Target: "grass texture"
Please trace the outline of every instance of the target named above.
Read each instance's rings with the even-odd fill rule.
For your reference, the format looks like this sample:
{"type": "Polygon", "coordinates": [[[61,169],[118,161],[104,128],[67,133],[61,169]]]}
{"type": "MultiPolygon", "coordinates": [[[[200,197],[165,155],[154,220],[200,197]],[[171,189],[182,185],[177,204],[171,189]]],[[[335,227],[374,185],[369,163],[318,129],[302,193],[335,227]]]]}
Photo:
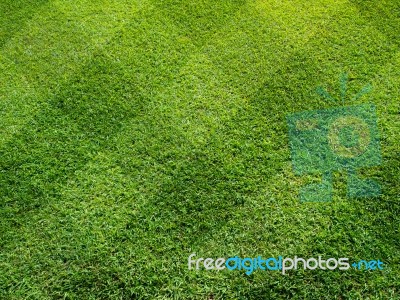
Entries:
{"type": "Polygon", "coordinates": [[[395,0],[302,0],[200,1],[56,0],[19,1],[1,0],[0,8],[0,299],[400,299],[400,145],[399,93],[400,89],[400,3],[395,0]],[[311,176],[295,176],[291,164],[286,116],[299,111],[328,108],[338,105],[320,97],[316,91],[316,86],[324,86],[332,96],[340,97],[338,80],[341,73],[349,74],[348,95],[355,95],[367,82],[373,86],[372,92],[354,101],[347,99],[346,105],[374,103],[377,111],[382,157],[382,165],[360,171],[382,184],[382,194],[379,198],[349,199],[346,195],[346,177],[344,172],[335,172],[333,201],[329,203],[299,203],[298,195],[301,186],[315,179],[311,176]],[[387,265],[383,271],[292,271],[287,274],[257,271],[249,276],[239,271],[188,271],[187,258],[194,251],[198,257],[258,256],[345,257],[356,259],[379,259],[387,265]]]}

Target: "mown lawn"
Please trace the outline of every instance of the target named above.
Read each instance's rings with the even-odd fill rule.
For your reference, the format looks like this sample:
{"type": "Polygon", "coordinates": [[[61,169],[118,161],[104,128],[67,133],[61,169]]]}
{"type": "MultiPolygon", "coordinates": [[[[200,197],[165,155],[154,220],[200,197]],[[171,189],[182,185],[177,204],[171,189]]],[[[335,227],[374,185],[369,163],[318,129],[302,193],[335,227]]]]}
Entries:
{"type": "Polygon", "coordinates": [[[399,104],[400,86],[400,2],[396,0],[323,0],[313,1],[243,0],[221,1],[35,0],[1,0],[0,9],[0,299],[400,299],[400,132],[399,104]],[[346,177],[344,172],[335,173],[333,202],[326,203],[299,203],[299,189],[311,178],[294,175],[290,156],[286,116],[297,111],[330,108],[336,104],[319,97],[315,87],[324,86],[334,97],[339,97],[339,78],[342,73],[349,73],[348,94],[353,95],[369,82],[374,91],[353,102],[348,98],[346,104],[375,103],[377,110],[383,163],[379,166],[362,171],[382,184],[382,195],[378,198],[349,199],[346,195],[346,177]],[[380,259],[386,266],[383,271],[292,271],[287,274],[257,271],[248,276],[241,271],[188,271],[187,258],[194,251],[198,257],[258,256],[347,257],[354,259],[380,259]]]}

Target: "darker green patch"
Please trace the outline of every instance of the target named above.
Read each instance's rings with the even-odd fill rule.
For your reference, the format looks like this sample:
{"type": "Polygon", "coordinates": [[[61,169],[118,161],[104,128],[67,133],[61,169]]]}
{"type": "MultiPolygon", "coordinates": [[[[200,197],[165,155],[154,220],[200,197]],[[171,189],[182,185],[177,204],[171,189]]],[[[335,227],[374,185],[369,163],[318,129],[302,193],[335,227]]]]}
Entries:
{"type": "Polygon", "coordinates": [[[19,1],[11,1],[5,0],[0,2],[0,48],[2,48],[6,42],[16,34],[20,30],[25,26],[27,21],[31,19],[38,12],[40,8],[48,2],[48,0],[39,0],[31,1],[27,0],[19,1]]]}
{"type": "Polygon", "coordinates": [[[165,1],[155,1],[154,5],[162,10],[162,13],[172,21],[174,25],[178,27],[182,34],[190,38],[193,43],[199,46],[203,45],[206,41],[212,37],[219,29],[229,25],[229,22],[234,18],[235,14],[242,6],[246,4],[246,1],[242,0],[237,0],[224,2],[207,0],[186,2],[187,1],[175,0],[169,0],[165,1]]]}

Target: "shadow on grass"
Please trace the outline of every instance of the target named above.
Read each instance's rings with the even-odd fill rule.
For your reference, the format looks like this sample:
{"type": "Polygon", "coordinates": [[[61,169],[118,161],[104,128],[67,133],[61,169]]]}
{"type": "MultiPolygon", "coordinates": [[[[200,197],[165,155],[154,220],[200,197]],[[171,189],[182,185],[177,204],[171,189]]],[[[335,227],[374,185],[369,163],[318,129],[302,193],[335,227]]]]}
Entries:
{"type": "MultiPolygon", "coordinates": [[[[191,151],[181,156],[170,156],[170,160],[181,161],[177,168],[167,168],[163,176],[158,177],[159,187],[157,194],[152,196],[126,226],[127,230],[116,237],[118,242],[136,242],[158,257],[166,257],[180,251],[186,253],[194,249],[201,249],[216,236],[228,221],[235,217],[235,211],[246,211],[246,201],[260,192],[260,178],[272,178],[279,173],[290,158],[288,146],[286,114],[299,111],[328,108],[337,104],[321,101],[314,89],[321,84],[321,71],[310,53],[305,50],[292,52],[270,76],[252,97],[249,108],[239,109],[239,112],[212,136],[204,147],[193,147],[191,151]],[[223,147],[217,141],[223,141],[223,147]]],[[[330,229],[320,229],[306,245],[301,246],[301,250],[306,253],[333,253],[341,243],[350,248],[356,236],[366,229],[381,232],[386,228],[386,224],[379,224],[361,209],[366,202],[375,209],[386,209],[390,207],[376,199],[354,202],[354,207],[360,208],[358,215],[349,221],[349,212],[345,209],[332,211],[332,207],[338,203],[317,204],[315,210],[309,206],[304,205],[301,212],[314,214],[316,209],[323,215],[329,215],[335,221],[334,230],[342,233],[329,240],[325,238],[330,229]],[[355,228],[355,233],[349,229],[349,222],[357,223],[356,218],[364,218],[365,223],[355,228]]],[[[288,298],[296,294],[299,288],[294,288],[287,279],[280,289],[275,286],[275,277],[264,282],[265,287],[248,293],[246,298],[256,299],[263,294],[268,294],[268,289],[275,289],[288,298]]],[[[297,281],[300,286],[305,280],[317,287],[325,281],[335,282],[337,273],[328,274],[320,273],[315,279],[313,273],[309,273],[297,281]]],[[[378,249],[380,244],[388,244],[389,240],[372,235],[367,241],[378,249]]],[[[140,271],[151,277],[151,270],[143,267],[140,271]]],[[[387,218],[395,218],[393,211],[387,210],[387,218]]],[[[364,274],[357,279],[359,284],[366,279],[364,274]]],[[[348,288],[344,283],[338,291],[344,291],[348,288]]],[[[286,189],[286,182],[281,182],[281,190],[286,189]]],[[[357,250],[362,250],[363,245],[359,244],[357,250]]],[[[227,241],[222,239],[221,244],[226,245],[227,241]]],[[[249,284],[253,277],[248,277],[249,284]]],[[[144,281],[139,283],[148,286],[144,281]]],[[[374,70],[381,66],[375,65],[374,70]]],[[[178,257],[183,260],[188,257],[178,257]]],[[[272,225],[264,224],[267,228],[272,225]]]]}
{"type": "MultiPolygon", "coordinates": [[[[17,133],[0,151],[1,163],[0,184],[2,188],[2,221],[19,222],[18,217],[34,209],[38,209],[49,201],[59,199],[62,186],[75,172],[81,168],[99,151],[111,143],[111,137],[118,133],[123,122],[139,113],[145,101],[135,90],[135,85],[124,80],[119,68],[104,60],[99,58],[82,68],[81,73],[67,83],[64,89],[44,106],[42,112],[34,117],[21,132],[17,133]]],[[[2,226],[3,229],[11,230],[10,226],[2,226]]]]}
{"type": "Polygon", "coordinates": [[[365,19],[389,39],[391,43],[395,43],[398,47],[400,44],[399,38],[400,30],[400,3],[397,1],[392,1],[378,2],[371,0],[350,0],[350,4],[351,3],[357,7],[361,15],[365,17],[365,19]]]}
{"type": "Polygon", "coordinates": [[[195,45],[200,46],[222,27],[230,21],[232,17],[242,6],[246,4],[246,0],[238,0],[223,2],[206,0],[193,2],[189,2],[172,0],[166,1],[154,1],[155,6],[159,9],[173,21],[175,25],[179,27],[183,35],[188,36],[195,45]]]}
{"type": "MultiPolygon", "coordinates": [[[[384,161],[378,170],[374,171],[373,177],[383,185],[383,195],[379,197],[362,199],[346,199],[342,202],[302,204],[297,213],[309,214],[311,223],[315,215],[316,210],[328,216],[330,225],[325,228],[318,228],[313,236],[301,250],[301,253],[294,253],[290,256],[297,255],[301,257],[316,257],[320,254],[324,257],[349,257],[349,259],[379,259],[387,263],[386,267],[393,269],[388,273],[376,272],[372,274],[367,272],[357,272],[350,270],[346,272],[303,271],[291,271],[289,275],[283,276],[278,280],[275,276],[265,275],[262,287],[258,286],[243,294],[241,290],[237,288],[237,295],[242,295],[243,299],[269,299],[273,298],[288,299],[305,299],[311,292],[314,298],[327,299],[345,297],[354,297],[374,295],[378,289],[384,297],[390,297],[399,287],[395,273],[398,263],[396,252],[399,246],[397,236],[400,207],[396,193],[399,161],[395,154],[383,154],[384,161]],[[360,289],[367,283],[368,287],[359,293],[360,289]],[[299,288],[307,283],[307,288],[299,288]]],[[[297,88],[304,80],[303,69],[312,74],[317,74],[316,66],[303,54],[299,53],[290,57],[281,73],[286,74],[286,78],[280,76],[274,84],[267,82],[265,88],[261,88],[252,102],[255,113],[261,116],[276,111],[275,120],[270,120],[275,124],[282,125],[272,128],[280,138],[274,140],[278,149],[285,147],[288,141],[283,135],[287,135],[284,117],[284,112],[291,111],[302,111],[307,110],[302,103],[310,103],[309,110],[320,108],[328,108],[337,104],[320,102],[321,106],[307,98],[307,94],[313,90],[302,90],[297,88]],[[283,94],[287,93],[287,97],[279,97],[283,104],[276,103],[275,108],[264,101],[273,98],[273,89],[278,93],[279,89],[283,89],[283,94]],[[293,102],[285,100],[292,95],[300,98],[293,102]],[[286,85],[286,81],[292,81],[291,85],[286,85]]],[[[307,84],[311,87],[319,86],[318,77],[308,77],[307,84]]],[[[271,132],[271,129],[265,128],[265,133],[271,132]]],[[[342,180],[346,182],[348,178],[344,176],[342,180]]],[[[254,279],[250,275],[249,282],[254,279]]]]}
{"type": "MultiPolygon", "coordinates": [[[[245,206],[247,199],[260,191],[259,178],[270,178],[280,172],[284,164],[289,160],[287,142],[286,114],[289,109],[305,109],[304,102],[309,101],[309,93],[317,83],[316,67],[310,58],[301,53],[293,53],[281,68],[281,72],[272,72],[269,79],[257,92],[250,101],[250,109],[244,108],[214,135],[205,146],[193,147],[188,140],[180,141],[179,132],[172,129],[167,138],[159,134],[159,144],[154,153],[154,161],[148,159],[150,164],[157,160],[165,172],[151,181],[158,187],[155,194],[149,193],[148,203],[126,224],[126,231],[118,233],[116,239],[118,251],[124,252],[123,243],[127,240],[137,242],[141,249],[147,249],[152,255],[165,258],[181,250],[184,255],[189,248],[203,245],[213,238],[233,216],[232,212],[245,206]],[[179,152],[180,142],[186,144],[185,151],[179,152]],[[166,154],[169,147],[177,148],[170,155],[166,154]],[[309,89],[303,87],[304,80],[308,80],[309,89]],[[141,239],[141,234],[153,238],[149,240],[141,239]],[[264,144],[266,138],[271,144],[264,144]]],[[[38,116],[4,148],[0,150],[1,166],[0,182],[3,192],[3,219],[11,225],[2,227],[10,231],[9,236],[14,234],[11,229],[20,214],[39,208],[49,201],[63,200],[60,193],[67,180],[86,165],[96,153],[110,147],[115,151],[111,137],[119,133],[123,124],[141,114],[148,100],[138,92],[133,82],[124,78],[119,67],[104,59],[98,58],[88,65],[55,96],[38,116]]],[[[109,288],[112,280],[114,286],[132,290],[140,285],[130,286],[118,277],[124,277],[123,271],[116,275],[111,271],[93,274],[89,277],[60,275],[69,285],[55,287],[64,292],[68,288],[81,291],[97,288],[109,288]]],[[[154,264],[149,266],[137,266],[136,272],[141,273],[132,280],[156,294],[161,287],[165,287],[165,281],[156,277],[154,264]]],[[[247,298],[260,299],[273,288],[284,295],[293,296],[299,289],[293,288],[288,279],[285,287],[277,288],[271,278],[265,282],[265,286],[248,293],[247,298]]],[[[148,141],[153,134],[157,135],[157,128],[153,128],[140,138],[148,141]]],[[[347,225],[345,216],[339,226],[346,232],[347,225]]],[[[157,122],[161,116],[147,116],[157,122]]],[[[312,252],[317,248],[312,245],[306,248],[312,252]]],[[[98,262],[102,266],[109,264],[107,260],[98,262]]],[[[130,174],[132,170],[125,167],[125,173],[130,174]]],[[[384,225],[376,224],[376,229],[381,229],[384,225]]],[[[175,272],[174,276],[181,276],[182,272],[175,272]]],[[[101,295],[101,291],[95,289],[94,293],[101,295]]],[[[82,262],[81,268],[87,268],[82,262]]],[[[247,282],[251,284],[252,276],[247,282]]],[[[145,147],[139,151],[146,151],[145,147]]]]}

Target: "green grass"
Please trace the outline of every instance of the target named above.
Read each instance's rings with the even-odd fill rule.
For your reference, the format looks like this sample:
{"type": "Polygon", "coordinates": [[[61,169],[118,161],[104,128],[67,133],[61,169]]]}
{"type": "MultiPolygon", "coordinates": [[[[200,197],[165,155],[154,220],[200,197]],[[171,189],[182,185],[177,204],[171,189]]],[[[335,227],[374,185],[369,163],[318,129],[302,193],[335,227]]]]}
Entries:
{"type": "Polygon", "coordinates": [[[151,1],[105,0],[53,1],[1,1],[0,12],[0,299],[400,299],[400,188],[399,106],[400,84],[400,5],[396,0],[243,1],[151,1]],[[339,97],[339,75],[344,72],[349,74],[349,94],[353,95],[368,82],[374,86],[373,92],[350,104],[370,102],[377,106],[383,164],[363,171],[383,185],[383,195],[374,199],[348,199],[344,172],[334,175],[335,195],[332,203],[299,203],[299,188],[313,178],[295,177],[290,160],[286,116],[294,112],[332,107],[332,103],[322,98],[314,91],[320,84],[339,97]],[[284,276],[278,272],[255,272],[249,276],[240,271],[189,271],[186,258],[194,252],[200,257],[259,256],[348,257],[352,259],[379,259],[387,263],[385,271],[293,271],[284,276]]]}

